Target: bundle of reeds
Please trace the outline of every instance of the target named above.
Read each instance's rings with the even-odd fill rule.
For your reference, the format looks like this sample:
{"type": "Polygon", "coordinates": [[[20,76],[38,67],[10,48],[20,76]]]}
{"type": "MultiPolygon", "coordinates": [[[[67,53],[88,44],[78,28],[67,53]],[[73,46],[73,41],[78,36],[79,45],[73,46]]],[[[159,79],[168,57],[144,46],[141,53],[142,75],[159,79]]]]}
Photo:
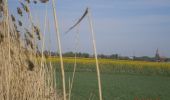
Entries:
{"type": "MultiPolygon", "coordinates": [[[[32,51],[31,51],[23,46],[24,41],[19,38],[16,37],[12,34],[19,34],[16,28],[17,28],[16,24],[13,24],[14,18],[13,14],[12,16],[9,15],[8,6],[7,0],[0,0],[0,7],[1,5],[4,10],[3,11],[3,15],[4,19],[0,23],[0,100],[60,100],[60,97],[61,98],[59,94],[56,90],[55,79],[55,73],[53,65],[48,68],[46,67],[49,66],[45,63],[43,67],[31,58],[32,51]]],[[[32,34],[28,32],[26,33],[29,37],[33,38],[32,34]]],[[[22,9],[18,8],[18,11],[20,15],[22,15],[21,10],[22,9]]],[[[33,46],[38,45],[33,43],[32,43],[33,46]]],[[[35,59],[36,55],[32,55],[35,59]]]]}

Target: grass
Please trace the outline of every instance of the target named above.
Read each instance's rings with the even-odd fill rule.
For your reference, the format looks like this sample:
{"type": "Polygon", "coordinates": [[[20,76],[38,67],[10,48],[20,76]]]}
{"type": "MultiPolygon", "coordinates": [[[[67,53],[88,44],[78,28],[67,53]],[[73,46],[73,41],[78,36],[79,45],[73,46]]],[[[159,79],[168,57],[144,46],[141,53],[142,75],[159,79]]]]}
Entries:
{"type": "MultiPolygon", "coordinates": [[[[170,90],[170,68],[170,64],[168,63],[145,62],[139,61],[132,61],[101,59],[99,60],[101,71],[101,79],[102,85],[103,99],[106,100],[135,100],[135,98],[147,100],[147,99],[156,100],[169,100],[170,96],[169,94],[170,90]]],[[[77,70],[76,68],[75,78],[72,91],[71,100],[90,100],[99,100],[98,92],[97,77],[95,66],[95,60],[89,59],[81,58],[77,59],[77,70]]],[[[74,62],[74,58],[64,58],[65,69],[66,79],[66,84],[67,92],[69,89],[69,81],[68,81],[72,76],[74,62]]],[[[51,60],[56,67],[57,73],[56,77],[57,77],[58,82],[57,80],[57,87],[62,90],[60,69],[58,66],[58,58],[51,58],[47,60],[51,60]]]]}
{"type": "MultiPolygon", "coordinates": [[[[148,99],[146,98],[151,98],[155,100],[156,98],[160,98],[160,100],[169,100],[170,96],[169,94],[170,92],[170,77],[156,76],[139,75],[125,74],[111,74],[103,73],[102,75],[101,73],[102,88],[103,96],[104,100],[134,100],[135,97],[137,97],[141,99],[143,98],[148,99]]],[[[92,72],[77,72],[75,78],[72,93],[71,100],[88,100],[91,96],[91,100],[98,100],[98,93],[97,78],[96,73],[92,72]]],[[[72,75],[70,74],[72,73],[68,72],[66,74],[66,80],[72,75]]],[[[61,83],[58,83],[58,87],[61,87],[61,83]]],[[[66,82],[68,87],[68,80],[67,82],[66,82]]],[[[59,73],[56,75],[60,76],[59,73]]],[[[57,81],[60,82],[62,81],[57,81]]]]}

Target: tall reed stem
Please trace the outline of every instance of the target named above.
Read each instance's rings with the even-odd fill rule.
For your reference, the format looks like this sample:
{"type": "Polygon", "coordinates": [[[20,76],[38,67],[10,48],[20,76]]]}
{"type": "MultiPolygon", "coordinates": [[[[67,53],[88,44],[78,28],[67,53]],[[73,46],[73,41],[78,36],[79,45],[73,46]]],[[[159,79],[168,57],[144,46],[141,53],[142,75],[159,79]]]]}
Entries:
{"type": "Polygon", "coordinates": [[[73,74],[72,77],[70,86],[69,91],[69,100],[71,99],[71,95],[74,81],[76,71],[77,65],[77,55],[79,44],[79,24],[77,27],[76,37],[75,44],[76,42],[75,51],[74,64],[73,74]]]}
{"type": "Polygon", "coordinates": [[[64,67],[62,53],[61,45],[60,36],[59,28],[57,18],[55,4],[54,0],[52,0],[53,14],[54,14],[55,26],[57,38],[58,44],[59,53],[60,59],[61,69],[62,77],[63,91],[63,96],[64,100],[66,100],[66,93],[65,80],[65,76],[64,67]]]}
{"type": "Polygon", "coordinates": [[[45,13],[44,26],[44,31],[42,35],[42,46],[41,50],[42,48],[41,55],[41,69],[40,73],[43,77],[44,82],[43,80],[44,84],[43,91],[43,95],[45,95],[45,91],[46,85],[45,87],[46,83],[45,85],[46,79],[46,75],[44,70],[42,69],[47,69],[45,67],[46,65],[44,60],[45,60],[44,56],[45,42],[46,28],[47,24],[46,26],[47,22],[47,6],[46,4],[45,13]]]}
{"type": "Polygon", "coordinates": [[[46,26],[47,22],[46,24],[47,20],[47,5],[45,11],[45,16],[44,27],[44,31],[42,35],[42,42],[41,55],[41,67],[45,66],[44,65],[44,54],[43,51],[44,53],[45,43],[45,36],[46,30],[46,26]]]}
{"type": "Polygon", "coordinates": [[[97,54],[96,45],[95,35],[93,27],[93,24],[90,11],[88,8],[88,18],[90,26],[91,33],[92,37],[93,44],[93,48],[95,56],[96,65],[97,75],[98,82],[99,94],[99,100],[102,100],[102,92],[101,83],[100,72],[98,60],[97,54]]]}

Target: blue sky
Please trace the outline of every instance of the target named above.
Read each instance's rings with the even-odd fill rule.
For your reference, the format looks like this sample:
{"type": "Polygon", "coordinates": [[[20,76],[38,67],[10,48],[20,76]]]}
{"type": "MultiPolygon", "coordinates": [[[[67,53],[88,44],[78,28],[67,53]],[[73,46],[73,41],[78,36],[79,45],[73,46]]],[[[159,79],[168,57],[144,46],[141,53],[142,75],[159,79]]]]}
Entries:
{"type": "MultiPolygon", "coordinates": [[[[162,56],[166,56],[170,57],[170,0],[56,0],[57,14],[59,22],[59,27],[61,34],[62,44],[62,48],[64,52],[69,51],[74,51],[76,44],[75,40],[76,38],[76,29],[72,30],[68,35],[64,35],[64,33],[70,26],[74,24],[77,19],[83,14],[83,13],[87,6],[91,9],[92,17],[94,24],[94,28],[96,35],[97,49],[98,53],[109,54],[113,54],[117,53],[121,55],[132,56],[134,55],[139,56],[154,56],[157,48],[159,48],[160,53],[162,56]]],[[[91,53],[93,52],[92,47],[92,42],[91,40],[89,26],[87,18],[86,17],[80,25],[79,30],[79,43],[78,47],[79,47],[78,51],[91,53]]],[[[56,39],[56,34],[55,36],[52,8],[51,2],[49,2],[47,6],[48,10],[48,17],[50,24],[51,37],[49,37],[49,33],[46,31],[46,44],[49,45],[49,38],[53,42],[52,46],[52,50],[55,51],[57,50],[56,39]]],[[[41,28],[43,33],[44,28],[45,4],[39,4],[35,5],[31,4],[31,9],[34,21],[35,22],[40,22],[41,28]]],[[[16,14],[16,7],[21,5],[15,2],[18,0],[9,0],[10,13],[16,14]]],[[[26,22],[25,25],[26,27],[28,18],[22,18],[22,20],[26,22]]],[[[45,48],[47,49],[50,47],[48,46],[45,48]]]]}

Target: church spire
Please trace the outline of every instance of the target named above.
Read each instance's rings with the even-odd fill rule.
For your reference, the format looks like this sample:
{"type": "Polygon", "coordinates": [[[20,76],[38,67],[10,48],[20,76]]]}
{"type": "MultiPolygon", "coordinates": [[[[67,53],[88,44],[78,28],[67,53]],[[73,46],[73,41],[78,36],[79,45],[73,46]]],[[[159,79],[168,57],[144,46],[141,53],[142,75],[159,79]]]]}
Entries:
{"type": "Polygon", "coordinates": [[[159,49],[157,48],[155,56],[155,60],[158,61],[160,61],[159,49]]]}

